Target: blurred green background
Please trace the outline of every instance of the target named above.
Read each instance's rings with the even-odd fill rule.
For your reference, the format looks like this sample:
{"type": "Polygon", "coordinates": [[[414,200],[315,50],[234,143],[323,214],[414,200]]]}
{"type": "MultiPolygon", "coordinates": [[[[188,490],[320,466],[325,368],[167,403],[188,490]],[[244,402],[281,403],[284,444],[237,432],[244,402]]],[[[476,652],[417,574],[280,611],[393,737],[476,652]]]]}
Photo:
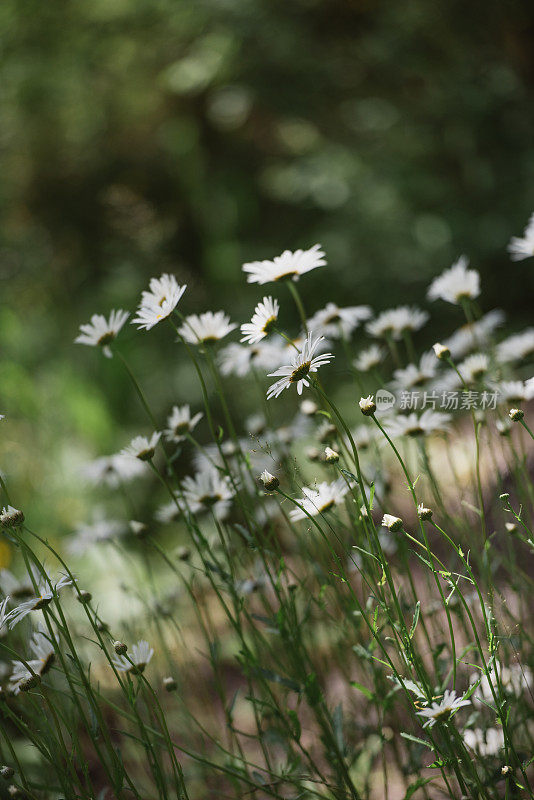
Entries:
{"type": "MultiPolygon", "coordinates": [[[[516,330],[531,319],[534,275],[530,262],[512,265],[504,249],[511,235],[520,234],[534,205],[534,5],[526,2],[469,2],[329,0],[4,0],[0,6],[1,67],[0,198],[0,295],[2,412],[10,418],[2,428],[2,467],[15,487],[15,501],[35,515],[49,536],[59,533],[88,511],[76,468],[83,459],[123,447],[127,433],[146,430],[142,414],[119,364],[72,343],[78,328],[92,313],[134,307],[150,276],[171,271],[188,284],[187,311],[227,308],[235,321],[245,321],[262,291],[245,285],[241,262],[320,242],[327,251],[330,268],[314,272],[300,283],[309,313],[330,299],[343,303],[369,303],[377,310],[399,303],[422,303],[429,280],[465,251],[483,275],[483,307],[503,306],[516,330]]],[[[173,402],[197,402],[198,390],[187,365],[180,364],[167,330],[137,335],[131,326],[121,340],[161,416],[173,402]]],[[[439,305],[432,337],[459,324],[457,313],[439,305]]]]}

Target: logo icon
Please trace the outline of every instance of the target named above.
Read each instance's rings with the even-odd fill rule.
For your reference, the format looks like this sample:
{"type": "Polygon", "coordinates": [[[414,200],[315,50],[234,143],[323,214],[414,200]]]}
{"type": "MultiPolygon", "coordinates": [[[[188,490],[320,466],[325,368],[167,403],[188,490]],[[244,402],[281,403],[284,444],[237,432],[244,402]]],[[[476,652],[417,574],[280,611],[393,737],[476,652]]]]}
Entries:
{"type": "Polygon", "coordinates": [[[385,411],[393,407],[395,403],[396,399],[394,395],[387,390],[383,389],[379,389],[376,393],[376,399],[375,397],[376,406],[378,411],[385,411]]]}

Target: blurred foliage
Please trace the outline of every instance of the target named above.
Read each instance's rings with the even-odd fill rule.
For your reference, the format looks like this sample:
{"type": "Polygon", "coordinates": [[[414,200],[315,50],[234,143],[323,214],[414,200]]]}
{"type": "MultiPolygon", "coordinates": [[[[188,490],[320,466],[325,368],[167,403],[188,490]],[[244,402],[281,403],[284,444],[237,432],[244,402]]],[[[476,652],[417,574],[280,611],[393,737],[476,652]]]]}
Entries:
{"type": "MultiPolygon", "coordinates": [[[[97,447],[106,452],[125,443],[122,426],[142,419],[125,375],[117,376],[118,366],[72,344],[78,325],[95,312],[134,305],[149,276],[169,269],[189,284],[188,309],[229,308],[244,321],[259,293],[245,286],[240,263],[321,241],[332,268],[312,274],[302,287],[309,311],[323,304],[325,297],[340,302],[369,302],[376,308],[421,300],[429,279],[465,250],[483,276],[484,306],[503,305],[518,326],[530,316],[534,278],[530,265],[511,265],[504,250],[511,234],[519,234],[534,206],[533,5],[517,0],[500,3],[414,0],[410,4],[362,0],[55,0],[4,0],[1,6],[0,261],[3,358],[0,370],[4,409],[13,422],[3,448],[4,468],[31,489],[38,514],[52,526],[71,518],[72,504],[65,499],[75,487],[74,465],[97,447]]],[[[163,386],[147,387],[164,413],[171,402],[196,401],[187,368],[174,363],[163,386]]],[[[146,341],[131,330],[124,338],[141,378],[148,351],[146,341]]],[[[159,330],[151,336],[158,344],[156,359],[172,358],[172,341],[159,330]]]]}

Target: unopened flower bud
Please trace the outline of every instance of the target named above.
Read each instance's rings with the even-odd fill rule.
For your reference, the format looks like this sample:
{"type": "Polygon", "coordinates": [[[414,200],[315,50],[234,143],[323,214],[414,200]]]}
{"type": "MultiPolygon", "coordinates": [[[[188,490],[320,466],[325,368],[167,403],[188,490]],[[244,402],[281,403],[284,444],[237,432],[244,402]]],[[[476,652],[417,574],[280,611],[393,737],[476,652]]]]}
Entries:
{"type": "Polygon", "coordinates": [[[185,546],[182,546],[176,549],[176,556],[179,560],[184,561],[188,561],[191,556],[191,549],[185,546]]]}
{"type": "Polygon", "coordinates": [[[362,413],[366,416],[373,416],[376,410],[376,405],[373,397],[374,396],[370,395],[365,398],[362,397],[359,402],[359,406],[362,413]]]}
{"type": "Polygon", "coordinates": [[[260,476],[260,479],[264,486],[267,491],[272,491],[276,490],[279,486],[279,482],[278,478],[270,473],[265,469],[260,476]]]}
{"type": "Polygon", "coordinates": [[[86,604],[90,602],[92,598],[92,594],[86,590],[82,590],[77,594],[77,598],[80,603],[85,604],[86,604]]]}
{"type": "Polygon", "coordinates": [[[177,688],[177,683],[175,679],[173,677],[169,676],[170,677],[165,677],[163,680],[163,685],[166,691],[170,693],[170,692],[174,692],[177,688]]]}
{"type": "Polygon", "coordinates": [[[426,507],[422,503],[418,505],[417,512],[420,520],[425,521],[430,520],[433,514],[432,510],[426,507]]]}
{"type": "Polygon", "coordinates": [[[129,525],[130,529],[135,536],[141,538],[147,534],[149,529],[145,523],[135,520],[130,520],[129,525]]]}
{"type": "Polygon", "coordinates": [[[3,765],[0,769],[0,775],[4,780],[8,780],[12,777],[13,777],[15,771],[12,767],[5,765],[3,765]]]}
{"type": "Polygon", "coordinates": [[[403,522],[401,518],[388,514],[384,514],[382,522],[382,525],[388,528],[390,531],[395,532],[399,531],[403,526],[403,522]]]}
{"type": "Polygon", "coordinates": [[[510,494],[505,492],[505,493],[500,494],[499,496],[502,501],[508,501],[510,497],[510,494]]]}
{"type": "Polygon", "coordinates": [[[520,409],[516,408],[511,408],[508,415],[511,420],[515,422],[518,422],[524,419],[524,411],[520,409]]]}
{"type": "Polygon", "coordinates": [[[440,360],[445,361],[449,359],[451,355],[450,349],[446,346],[439,343],[433,344],[433,349],[437,358],[440,360]]]}
{"type": "Polygon", "coordinates": [[[511,767],[508,765],[504,765],[501,769],[501,774],[506,777],[511,774],[511,767]]]}
{"type": "Polygon", "coordinates": [[[14,798],[18,799],[23,797],[23,794],[19,787],[17,787],[17,786],[13,784],[8,787],[7,791],[10,798],[14,798]]]}
{"type": "Polygon", "coordinates": [[[307,416],[312,416],[318,411],[318,407],[316,403],[312,400],[308,399],[304,399],[300,405],[300,409],[301,413],[307,416]]]}
{"type": "Polygon", "coordinates": [[[515,534],[517,532],[518,528],[517,524],[509,522],[508,521],[505,525],[506,531],[511,534],[515,534]]]}
{"type": "Polygon", "coordinates": [[[325,461],[330,464],[338,463],[340,457],[339,453],[329,447],[326,446],[324,456],[325,454],[325,461]]]}
{"type": "Polygon", "coordinates": [[[1,509],[0,516],[0,524],[5,528],[9,528],[19,526],[23,524],[25,518],[23,512],[9,505],[1,509]]]}
{"type": "Polygon", "coordinates": [[[113,643],[113,647],[115,651],[118,655],[122,655],[126,654],[127,650],[127,645],[124,643],[120,641],[116,641],[113,643]]]}

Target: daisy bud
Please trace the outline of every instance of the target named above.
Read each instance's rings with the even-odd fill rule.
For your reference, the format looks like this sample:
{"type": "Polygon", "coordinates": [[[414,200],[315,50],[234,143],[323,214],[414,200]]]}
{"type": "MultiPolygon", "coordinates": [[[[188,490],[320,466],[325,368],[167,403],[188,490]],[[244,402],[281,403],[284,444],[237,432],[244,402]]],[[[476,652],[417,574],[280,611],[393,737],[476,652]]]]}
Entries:
{"type": "Polygon", "coordinates": [[[392,515],[388,514],[384,514],[382,522],[382,525],[388,528],[392,532],[397,532],[403,527],[403,523],[402,519],[392,515]]]}
{"type": "Polygon", "coordinates": [[[9,505],[4,507],[0,513],[0,524],[5,528],[9,528],[19,526],[23,524],[25,518],[23,512],[9,505]]]}
{"type": "Polygon", "coordinates": [[[515,422],[521,421],[524,417],[524,413],[523,410],[516,408],[511,408],[508,415],[511,420],[515,422]]]}
{"type": "Polygon", "coordinates": [[[327,446],[324,453],[325,457],[325,461],[330,464],[338,463],[340,457],[339,453],[327,446]]]}
{"type": "Polygon", "coordinates": [[[319,450],[314,447],[310,447],[305,450],[305,454],[308,459],[309,460],[313,462],[317,461],[319,460],[321,455],[319,450]]]}
{"type": "Polygon", "coordinates": [[[366,416],[373,416],[376,410],[376,405],[372,395],[367,396],[369,397],[364,398],[362,397],[359,402],[359,406],[362,413],[366,416]]]}
{"type": "Polygon", "coordinates": [[[89,591],[82,590],[77,594],[77,598],[80,603],[85,604],[89,603],[92,599],[92,595],[89,591]]]}
{"type": "Polygon", "coordinates": [[[3,765],[0,769],[0,776],[5,780],[9,780],[14,774],[14,770],[11,766],[3,765]]]}
{"type": "Polygon", "coordinates": [[[511,534],[515,534],[518,530],[518,526],[514,523],[507,522],[505,525],[506,531],[511,534]]]}
{"type": "Polygon", "coordinates": [[[505,777],[507,777],[511,772],[511,767],[508,765],[504,765],[501,769],[501,774],[505,777]]]}
{"type": "Polygon", "coordinates": [[[22,792],[19,787],[13,784],[8,787],[7,791],[10,798],[20,798],[23,796],[22,792]]]}
{"type": "Polygon", "coordinates": [[[360,508],[360,513],[362,517],[367,517],[368,515],[367,509],[364,504],[360,508]]]}
{"type": "Polygon", "coordinates": [[[508,493],[503,493],[499,496],[502,501],[508,501],[510,497],[510,494],[508,493]]]}
{"type": "Polygon", "coordinates": [[[135,520],[130,520],[129,525],[131,532],[137,537],[141,538],[145,536],[148,532],[148,527],[145,523],[135,520]]]}
{"type": "Polygon", "coordinates": [[[318,411],[318,407],[316,403],[309,399],[304,399],[300,405],[300,409],[301,413],[307,416],[312,416],[318,411]]]}
{"type": "Polygon", "coordinates": [[[25,692],[29,691],[41,683],[41,679],[39,675],[35,673],[27,678],[19,682],[18,686],[19,692],[25,692]]]}
{"type": "Polygon", "coordinates": [[[166,691],[170,693],[170,692],[174,692],[177,688],[177,683],[174,678],[169,676],[163,679],[163,685],[166,691]]]}
{"type": "Polygon", "coordinates": [[[272,491],[276,490],[279,486],[279,482],[278,478],[270,473],[266,470],[264,470],[259,479],[260,479],[264,486],[267,491],[272,491]]]}
{"type": "Polygon", "coordinates": [[[418,505],[417,512],[420,520],[427,521],[431,519],[433,512],[431,509],[427,508],[422,503],[418,505]]]}
{"type": "Polygon", "coordinates": [[[176,549],[176,556],[179,560],[184,561],[188,561],[191,556],[191,551],[187,546],[183,546],[176,549]]]}
{"type": "Polygon", "coordinates": [[[440,360],[445,361],[450,358],[451,353],[449,348],[439,343],[433,344],[433,349],[437,358],[440,360]]]}
{"type": "Polygon", "coordinates": [[[127,646],[125,643],[118,641],[113,642],[113,647],[117,655],[122,655],[126,654],[127,650],[127,646]]]}

